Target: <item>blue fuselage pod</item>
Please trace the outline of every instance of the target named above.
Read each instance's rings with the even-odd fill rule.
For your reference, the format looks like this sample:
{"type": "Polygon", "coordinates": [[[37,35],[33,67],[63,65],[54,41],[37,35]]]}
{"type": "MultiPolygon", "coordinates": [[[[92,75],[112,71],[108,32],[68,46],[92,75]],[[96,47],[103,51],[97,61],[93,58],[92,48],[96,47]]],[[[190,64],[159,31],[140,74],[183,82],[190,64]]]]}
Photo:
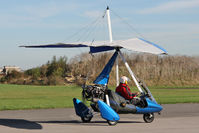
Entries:
{"type": "Polygon", "coordinates": [[[76,115],[77,115],[81,117],[92,117],[93,115],[89,108],[82,102],[78,99],[74,98],[73,101],[76,113],[76,115]]]}
{"type": "Polygon", "coordinates": [[[118,121],[120,118],[118,114],[109,106],[105,103],[103,101],[99,100],[98,102],[99,110],[100,108],[101,117],[107,120],[114,121],[118,121]]]}
{"type": "Polygon", "coordinates": [[[154,101],[152,101],[148,98],[146,98],[146,99],[148,106],[144,108],[136,107],[136,113],[139,114],[143,114],[152,113],[159,112],[164,108],[162,106],[158,104],[154,101]]]}

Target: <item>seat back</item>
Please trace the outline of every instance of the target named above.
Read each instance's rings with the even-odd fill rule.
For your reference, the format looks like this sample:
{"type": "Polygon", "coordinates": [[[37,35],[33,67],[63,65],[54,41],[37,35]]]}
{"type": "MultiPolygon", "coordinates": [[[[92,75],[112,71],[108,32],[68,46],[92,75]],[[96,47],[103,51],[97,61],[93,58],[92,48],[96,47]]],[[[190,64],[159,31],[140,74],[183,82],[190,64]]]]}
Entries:
{"type": "Polygon", "coordinates": [[[126,99],[115,92],[111,90],[108,90],[109,99],[110,103],[110,105],[116,112],[121,113],[134,113],[136,112],[136,108],[135,105],[129,103],[129,100],[126,100],[126,99]],[[124,104],[127,106],[122,106],[120,105],[124,104]]]}
{"type": "Polygon", "coordinates": [[[115,92],[111,90],[108,90],[108,92],[109,98],[113,100],[119,104],[123,103],[127,103],[126,102],[125,98],[121,96],[115,92]]]}

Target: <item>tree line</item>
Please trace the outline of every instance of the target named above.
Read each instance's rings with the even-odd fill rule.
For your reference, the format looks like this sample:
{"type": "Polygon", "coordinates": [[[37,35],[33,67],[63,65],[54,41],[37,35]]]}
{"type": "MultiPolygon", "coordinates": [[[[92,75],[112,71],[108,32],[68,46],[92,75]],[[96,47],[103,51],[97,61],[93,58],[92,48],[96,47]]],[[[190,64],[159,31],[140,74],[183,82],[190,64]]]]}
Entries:
{"type": "MultiPolygon", "coordinates": [[[[27,70],[22,73],[13,71],[9,73],[5,76],[0,79],[0,83],[24,84],[39,85],[55,85],[72,84],[76,84],[80,85],[86,83],[92,83],[95,79],[100,73],[112,55],[112,53],[104,53],[92,55],[86,54],[84,53],[78,56],[77,56],[70,60],[64,56],[58,58],[55,56],[49,61],[41,66],[27,70]]],[[[179,55],[171,56],[160,56],[149,54],[125,54],[126,59],[134,73],[141,79],[145,81],[147,85],[152,86],[199,86],[199,57],[193,56],[177,56],[179,55]]],[[[121,60],[119,60],[119,70],[120,76],[124,75],[130,78],[130,76],[125,66],[121,60]]],[[[109,81],[109,85],[115,85],[116,79],[115,67],[113,67],[111,72],[109,81]]],[[[132,80],[129,85],[134,85],[132,80]]]]}

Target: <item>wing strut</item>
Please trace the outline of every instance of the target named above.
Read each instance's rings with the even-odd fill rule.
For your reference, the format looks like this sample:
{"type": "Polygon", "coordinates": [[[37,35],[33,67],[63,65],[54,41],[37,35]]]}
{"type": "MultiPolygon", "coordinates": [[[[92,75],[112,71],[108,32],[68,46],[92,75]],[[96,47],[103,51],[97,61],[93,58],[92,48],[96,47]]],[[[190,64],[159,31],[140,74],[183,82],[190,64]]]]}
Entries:
{"type": "Polygon", "coordinates": [[[124,57],[120,50],[118,50],[120,56],[126,67],[129,72],[137,87],[140,92],[143,93],[143,90],[142,90],[140,85],[137,80],[135,75],[129,66],[124,57]]]}

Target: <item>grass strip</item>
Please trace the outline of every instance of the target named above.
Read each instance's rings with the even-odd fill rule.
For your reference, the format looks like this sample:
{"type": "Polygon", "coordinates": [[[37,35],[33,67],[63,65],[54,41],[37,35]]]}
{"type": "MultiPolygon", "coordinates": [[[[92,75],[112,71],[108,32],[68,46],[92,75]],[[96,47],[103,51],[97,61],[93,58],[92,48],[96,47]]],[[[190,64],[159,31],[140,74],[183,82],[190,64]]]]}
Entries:
{"type": "MultiPolygon", "coordinates": [[[[14,85],[0,84],[0,110],[9,110],[30,109],[34,109],[55,108],[64,108],[73,107],[73,103],[72,101],[73,97],[81,99],[81,87],[75,85],[61,86],[41,86],[19,85],[14,85]]],[[[198,87],[183,88],[183,89],[173,87],[171,88],[158,87],[160,88],[149,87],[153,95],[159,104],[165,104],[186,103],[199,103],[199,89],[195,89],[198,87]]],[[[113,89],[114,91],[114,87],[110,87],[113,89]]],[[[134,91],[136,91],[135,88],[134,91]]]]}

